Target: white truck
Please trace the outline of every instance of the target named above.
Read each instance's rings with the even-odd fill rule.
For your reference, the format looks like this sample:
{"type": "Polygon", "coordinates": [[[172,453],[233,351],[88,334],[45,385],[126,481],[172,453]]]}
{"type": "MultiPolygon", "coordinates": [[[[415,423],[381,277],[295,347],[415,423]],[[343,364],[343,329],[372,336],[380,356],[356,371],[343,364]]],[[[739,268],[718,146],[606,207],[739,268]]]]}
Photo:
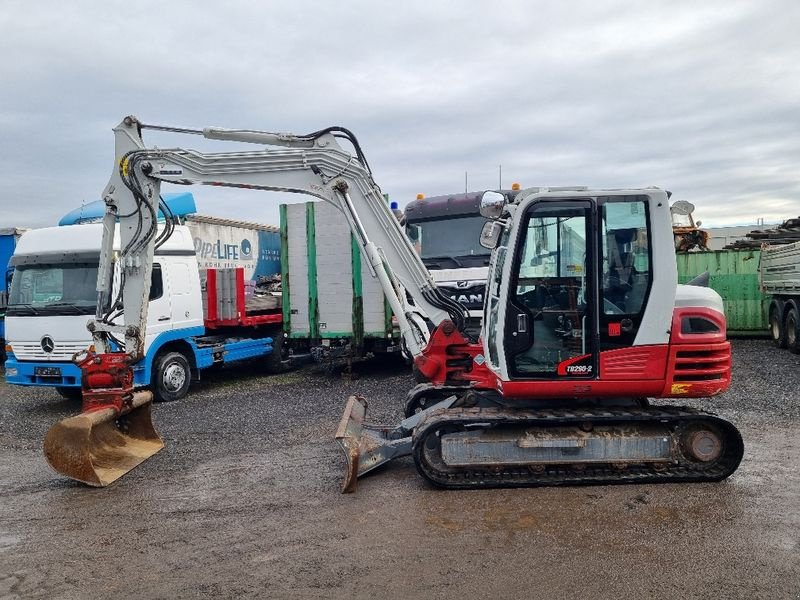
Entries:
{"type": "Polygon", "coordinates": [[[766,245],[762,248],[759,269],[759,273],[762,292],[772,295],[769,307],[768,320],[772,339],[778,348],[788,348],[792,353],[800,354],[800,242],[780,245],[766,245]]]}
{"type": "MultiPolygon", "coordinates": [[[[312,202],[280,206],[281,228],[196,214],[193,198],[187,193],[163,195],[184,225],[156,252],[144,359],[134,371],[137,386],[151,384],[159,400],[179,399],[187,393],[191,377],[197,378],[204,367],[264,355],[273,371],[289,355],[311,354],[318,362],[401,351],[400,334],[382,290],[359,251],[344,215],[331,206],[312,202]],[[222,320],[222,301],[213,290],[228,283],[244,297],[245,311],[236,310],[236,294],[225,299],[230,314],[222,320]],[[180,294],[178,276],[170,271],[179,268],[201,283],[180,294]],[[179,318],[185,303],[196,304],[199,297],[204,319],[179,318]],[[209,335],[214,336],[215,360],[204,359],[201,350],[209,335]],[[251,284],[262,278],[277,280],[270,294],[251,284]],[[161,360],[161,355],[177,353],[183,355],[161,360]],[[216,298],[209,313],[209,293],[216,298]],[[238,283],[230,270],[240,270],[238,283]],[[225,271],[230,281],[217,281],[225,271]],[[268,344],[262,336],[273,338],[268,344]]],[[[72,361],[72,355],[92,343],[86,323],[93,314],[97,296],[94,291],[102,230],[97,222],[104,210],[102,203],[93,203],[71,212],[60,220],[62,227],[30,231],[12,262],[22,268],[10,313],[11,331],[6,377],[10,384],[53,387],[64,397],[79,397],[81,390],[80,370],[72,361]]]]}
{"type": "MultiPolygon", "coordinates": [[[[279,272],[279,233],[275,227],[190,214],[155,252],[143,359],[134,366],[134,382],[139,386],[150,386],[159,400],[178,400],[187,394],[191,379],[208,367],[262,356],[268,369],[277,370],[281,367],[282,315],[279,295],[256,295],[250,280],[279,272]]],[[[6,381],[14,385],[54,387],[64,397],[81,397],[81,371],[71,359],[92,342],[86,323],[96,316],[96,285],[103,227],[100,223],[33,229],[22,235],[10,263],[15,269],[6,317],[7,339],[6,381]]],[[[117,231],[114,251],[121,250],[117,231]]]]}

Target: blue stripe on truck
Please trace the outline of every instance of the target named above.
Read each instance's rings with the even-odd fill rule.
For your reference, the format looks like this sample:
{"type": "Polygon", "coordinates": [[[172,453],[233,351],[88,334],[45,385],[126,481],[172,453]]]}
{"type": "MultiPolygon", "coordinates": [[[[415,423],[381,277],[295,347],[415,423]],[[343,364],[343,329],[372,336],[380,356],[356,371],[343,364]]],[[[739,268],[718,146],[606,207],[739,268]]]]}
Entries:
{"type": "Polygon", "coordinates": [[[5,377],[7,383],[29,386],[70,387],[79,387],[81,382],[81,371],[76,365],[70,362],[63,363],[23,361],[18,361],[12,353],[8,353],[5,365],[6,372],[5,377]],[[35,376],[35,367],[59,367],[61,371],[61,378],[35,376]]]}
{"type": "MultiPolygon", "coordinates": [[[[61,387],[79,387],[81,383],[81,373],[79,368],[71,362],[18,361],[12,353],[8,353],[6,364],[6,382],[17,385],[61,387]],[[35,367],[60,367],[61,377],[40,377],[35,375],[35,367]]],[[[193,338],[205,334],[205,327],[194,327],[163,332],[152,343],[144,360],[133,366],[135,387],[149,386],[151,380],[154,359],[165,345],[175,341],[183,341],[187,343],[194,356],[193,362],[199,370],[214,365],[214,347],[198,347],[193,338]]],[[[222,362],[227,363],[267,355],[273,351],[273,337],[253,338],[224,344],[222,362]]]]}
{"type": "Polygon", "coordinates": [[[166,331],[158,335],[150,346],[144,360],[134,365],[134,385],[139,386],[146,386],[150,384],[153,363],[156,356],[163,346],[174,341],[184,341],[188,343],[195,354],[195,364],[197,356],[194,343],[190,338],[197,336],[201,336],[205,334],[205,328],[201,326],[166,331]]]}

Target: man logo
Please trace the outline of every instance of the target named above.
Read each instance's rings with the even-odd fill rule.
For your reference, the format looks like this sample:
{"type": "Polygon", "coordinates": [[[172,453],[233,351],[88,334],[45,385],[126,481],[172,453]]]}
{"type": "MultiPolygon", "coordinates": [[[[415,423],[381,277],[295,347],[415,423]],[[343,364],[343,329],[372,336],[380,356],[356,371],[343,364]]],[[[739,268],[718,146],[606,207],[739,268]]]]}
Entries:
{"type": "Polygon", "coordinates": [[[54,340],[49,336],[44,336],[41,340],[40,344],[44,352],[49,354],[53,352],[55,347],[54,340]]]}

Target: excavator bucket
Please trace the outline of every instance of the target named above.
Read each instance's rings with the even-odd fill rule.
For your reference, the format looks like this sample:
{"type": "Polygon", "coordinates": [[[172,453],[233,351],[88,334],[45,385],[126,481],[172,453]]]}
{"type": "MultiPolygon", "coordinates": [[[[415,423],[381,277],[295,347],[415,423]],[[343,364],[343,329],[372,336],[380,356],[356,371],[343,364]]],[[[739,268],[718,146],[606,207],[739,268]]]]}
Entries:
{"type": "Polygon", "coordinates": [[[368,403],[362,396],[349,397],[335,436],[343,451],[347,462],[345,477],[342,488],[342,493],[351,493],[356,491],[358,478],[372,470],[394,459],[411,454],[413,429],[432,412],[450,407],[457,400],[455,395],[405,419],[396,427],[381,426],[366,423],[365,419],[368,403]]]}
{"type": "Polygon", "coordinates": [[[163,448],[164,444],[154,427],[151,418],[152,393],[148,391],[138,391],[133,394],[131,410],[121,415],[115,408],[106,408],[63,419],[50,428],[44,440],[44,453],[49,464],[56,472],[94,487],[103,487],[111,483],[163,448]]]}

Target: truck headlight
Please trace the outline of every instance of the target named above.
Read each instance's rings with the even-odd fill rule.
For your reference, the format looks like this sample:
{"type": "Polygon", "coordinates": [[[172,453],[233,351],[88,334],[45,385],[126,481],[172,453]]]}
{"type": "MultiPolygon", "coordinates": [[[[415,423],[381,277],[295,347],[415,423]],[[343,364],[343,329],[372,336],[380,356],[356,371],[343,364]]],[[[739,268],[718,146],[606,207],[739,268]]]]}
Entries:
{"type": "Polygon", "coordinates": [[[18,371],[17,368],[9,368],[7,369],[6,370],[6,376],[16,376],[18,375],[18,371]]]}

